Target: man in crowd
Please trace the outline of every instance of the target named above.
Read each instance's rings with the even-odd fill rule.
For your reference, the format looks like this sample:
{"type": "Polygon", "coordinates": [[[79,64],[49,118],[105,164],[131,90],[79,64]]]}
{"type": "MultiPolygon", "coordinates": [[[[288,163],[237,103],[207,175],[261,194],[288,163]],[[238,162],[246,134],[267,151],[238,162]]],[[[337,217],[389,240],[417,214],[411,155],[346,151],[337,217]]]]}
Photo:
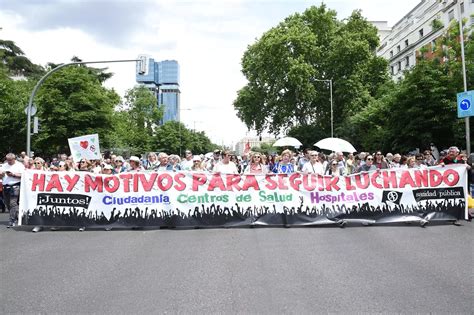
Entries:
{"type": "Polygon", "coordinates": [[[190,171],[193,166],[193,155],[191,151],[190,150],[186,150],[185,153],[185,157],[182,161],[180,165],[180,169],[186,171],[190,171]]]}
{"type": "Polygon", "coordinates": [[[213,155],[209,160],[207,163],[206,168],[208,171],[212,172],[214,168],[215,165],[220,162],[221,158],[221,151],[217,149],[215,151],[214,149],[213,155]]]}
{"type": "Polygon", "coordinates": [[[6,163],[3,164],[0,169],[0,177],[2,177],[3,189],[3,200],[6,208],[10,214],[9,227],[16,226],[18,218],[20,185],[21,179],[22,174],[24,170],[24,165],[16,160],[16,156],[12,153],[8,153],[6,156],[6,163]]]}

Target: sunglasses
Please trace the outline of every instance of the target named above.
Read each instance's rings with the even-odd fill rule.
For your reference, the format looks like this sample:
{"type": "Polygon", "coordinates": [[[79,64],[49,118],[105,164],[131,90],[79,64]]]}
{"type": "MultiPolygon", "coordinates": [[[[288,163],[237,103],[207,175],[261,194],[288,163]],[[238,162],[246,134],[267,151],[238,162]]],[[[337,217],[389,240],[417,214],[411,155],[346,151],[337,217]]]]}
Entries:
{"type": "Polygon", "coordinates": [[[373,158],[367,158],[367,160],[373,160],[373,158]]]}
{"type": "Polygon", "coordinates": [[[86,163],[86,161],[80,161],[80,163],[86,163]]]}
{"type": "Polygon", "coordinates": [[[43,163],[41,162],[36,162],[33,164],[37,165],[41,165],[43,163]]]}

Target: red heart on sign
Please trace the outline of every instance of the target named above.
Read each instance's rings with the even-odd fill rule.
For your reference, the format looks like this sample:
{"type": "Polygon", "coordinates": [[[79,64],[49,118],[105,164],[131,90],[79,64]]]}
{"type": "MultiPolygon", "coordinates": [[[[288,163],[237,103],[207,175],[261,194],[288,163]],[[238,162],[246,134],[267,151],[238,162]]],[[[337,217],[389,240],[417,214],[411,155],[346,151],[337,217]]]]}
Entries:
{"type": "Polygon", "coordinates": [[[81,140],[80,145],[82,148],[87,149],[88,145],[88,141],[82,141],[81,140]]]}

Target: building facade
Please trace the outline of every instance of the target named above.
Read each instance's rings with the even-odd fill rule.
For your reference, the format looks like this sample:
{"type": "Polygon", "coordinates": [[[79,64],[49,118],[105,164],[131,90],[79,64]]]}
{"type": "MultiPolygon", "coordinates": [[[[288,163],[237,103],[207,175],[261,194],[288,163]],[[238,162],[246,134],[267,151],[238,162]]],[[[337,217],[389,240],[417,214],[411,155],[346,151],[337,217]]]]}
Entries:
{"type": "Polygon", "coordinates": [[[166,60],[157,62],[152,58],[147,57],[144,64],[141,69],[139,63],[137,63],[136,80],[137,83],[142,84],[149,88],[154,94],[157,100],[157,106],[163,106],[164,113],[163,118],[159,123],[162,124],[169,121],[180,121],[180,90],[179,86],[180,78],[180,71],[178,62],[175,60],[166,60]]]}
{"type": "Polygon", "coordinates": [[[275,142],[275,138],[269,137],[261,137],[263,138],[257,137],[245,137],[240,140],[235,146],[235,152],[236,154],[241,156],[248,152],[246,152],[246,147],[249,145],[250,149],[254,147],[258,147],[262,146],[260,145],[264,143],[270,144],[269,143],[275,142]]]}
{"type": "Polygon", "coordinates": [[[467,19],[467,25],[473,25],[474,18],[470,16],[474,13],[474,0],[422,0],[390,29],[384,21],[371,22],[379,29],[380,45],[377,50],[377,55],[383,57],[389,61],[390,73],[395,80],[399,79],[403,76],[403,72],[413,67],[417,61],[417,56],[422,47],[435,47],[437,38],[441,37],[454,19],[459,20],[459,13],[463,19],[467,19]]]}

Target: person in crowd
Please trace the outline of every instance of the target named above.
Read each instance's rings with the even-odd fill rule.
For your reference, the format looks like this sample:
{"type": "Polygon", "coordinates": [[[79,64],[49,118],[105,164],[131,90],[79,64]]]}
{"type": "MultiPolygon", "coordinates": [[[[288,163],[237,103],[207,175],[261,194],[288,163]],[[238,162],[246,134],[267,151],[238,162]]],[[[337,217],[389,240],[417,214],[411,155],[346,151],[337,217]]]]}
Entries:
{"type": "Polygon", "coordinates": [[[276,159],[275,161],[276,155],[274,154],[270,154],[267,160],[267,166],[269,170],[273,170],[274,167],[276,163],[276,159]]]}
{"type": "Polygon", "coordinates": [[[442,166],[452,164],[459,164],[460,162],[458,159],[459,152],[460,152],[458,148],[456,146],[452,146],[448,149],[447,154],[447,155],[442,158],[439,164],[442,166]]]}
{"type": "Polygon", "coordinates": [[[250,162],[247,166],[243,173],[246,174],[267,174],[268,170],[268,169],[266,165],[262,163],[261,154],[257,152],[255,152],[250,154],[250,162]]]}
{"type": "Polygon", "coordinates": [[[318,156],[319,160],[323,167],[323,169],[325,172],[328,167],[328,159],[326,155],[324,153],[320,152],[319,154],[318,152],[318,156]]]}
{"type": "Polygon", "coordinates": [[[399,168],[405,169],[408,168],[408,157],[404,155],[402,156],[401,156],[400,160],[400,164],[399,168]]]}
{"type": "Polygon", "coordinates": [[[437,163],[430,150],[425,150],[423,154],[424,158],[424,164],[427,166],[433,166],[437,163]]]}
{"type": "Polygon", "coordinates": [[[364,165],[366,160],[367,154],[368,156],[367,152],[360,152],[359,154],[360,162],[360,166],[364,165]]]}
{"type": "Polygon", "coordinates": [[[339,162],[338,162],[337,158],[330,161],[329,166],[329,168],[325,171],[325,175],[333,176],[343,176],[342,170],[339,166],[339,162]]]}
{"type": "Polygon", "coordinates": [[[425,163],[425,158],[423,154],[419,153],[418,152],[415,156],[416,168],[423,169],[427,167],[427,165],[425,163]]]}
{"type": "Polygon", "coordinates": [[[109,164],[105,164],[102,168],[101,173],[106,175],[110,175],[113,174],[113,166],[109,164]]]}
{"type": "Polygon", "coordinates": [[[78,169],[76,170],[81,171],[90,172],[91,170],[92,165],[91,165],[90,161],[84,158],[82,158],[79,162],[78,169]]]}
{"type": "Polygon", "coordinates": [[[159,163],[158,158],[155,152],[149,152],[147,156],[147,158],[144,162],[144,166],[143,164],[144,169],[149,170],[156,170],[158,167],[159,163]]]}
{"type": "Polygon", "coordinates": [[[364,172],[373,171],[377,169],[377,168],[374,164],[374,159],[372,155],[367,155],[364,162],[365,162],[364,164],[359,167],[358,172],[364,172]]]}
{"type": "Polygon", "coordinates": [[[178,171],[182,170],[181,167],[181,160],[179,156],[175,154],[173,154],[169,156],[169,162],[173,167],[172,171],[178,171]]]}
{"type": "Polygon", "coordinates": [[[121,156],[116,156],[114,160],[115,166],[113,169],[113,174],[117,174],[122,173],[127,171],[127,167],[124,164],[124,158],[121,156]]]}
{"type": "Polygon", "coordinates": [[[348,175],[353,173],[355,169],[354,164],[355,166],[355,158],[353,153],[349,153],[346,160],[346,167],[345,174],[347,174],[348,175]]]}
{"type": "Polygon", "coordinates": [[[388,168],[390,168],[393,161],[394,155],[390,152],[388,152],[385,156],[385,160],[388,166],[388,168]]]}
{"type": "Polygon", "coordinates": [[[433,157],[436,163],[439,163],[440,159],[440,153],[438,149],[434,143],[431,143],[430,146],[430,150],[431,154],[433,157]]]}
{"type": "Polygon", "coordinates": [[[346,173],[346,163],[345,158],[343,152],[336,152],[335,155],[335,160],[337,161],[338,165],[338,166],[340,170],[341,175],[345,175],[346,173]]]}
{"type": "Polygon", "coordinates": [[[356,173],[357,173],[357,172],[361,165],[361,161],[359,155],[360,154],[356,154],[354,157],[354,164],[352,169],[352,173],[350,174],[356,173]]]}
{"type": "Polygon", "coordinates": [[[240,162],[237,156],[233,154],[231,154],[230,158],[230,162],[231,160],[236,166],[239,174],[241,174],[243,171],[241,167],[240,162]]]}
{"type": "Polygon", "coordinates": [[[173,165],[169,162],[169,158],[168,154],[164,152],[160,152],[158,155],[158,159],[160,163],[156,169],[158,171],[173,171],[173,165]]]}
{"type": "Polygon", "coordinates": [[[66,162],[66,167],[65,167],[67,171],[75,171],[76,169],[76,164],[74,162],[72,157],[71,156],[67,158],[65,164],[66,162]]]}
{"type": "Polygon", "coordinates": [[[312,151],[307,148],[306,147],[303,151],[303,153],[298,159],[298,168],[297,170],[302,172],[304,165],[310,161],[311,160],[310,153],[312,151]]]}
{"type": "Polygon", "coordinates": [[[203,172],[207,171],[203,166],[202,160],[201,159],[199,155],[194,155],[192,159],[193,165],[190,169],[189,171],[194,172],[203,172]]]}
{"type": "Polygon", "coordinates": [[[129,159],[130,168],[129,168],[128,172],[137,172],[144,171],[144,169],[141,165],[141,161],[140,161],[139,157],[135,156],[131,156],[129,159]]]}
{"type": "Polygon", "coordinates": [[[308,151],[308,155],[310,159],[307,163],[304,164],[302,169],[302,173],[307,174],[311,174],[309,173],[323,175],[324,173],[324,169],[322,164],[319,160],[319,157],[318,152],[314,151],[308,151]]]}
{"type": "Polygon", "coordinates": [[[98,174],[102,173],[102,169],[101,160],[92,160],[91,163],[91,172],[97,174],[98,174]]]}
{"type": "Polygon", "coordinates": [[[34,169],[37,170],[46,171],[47,169],[45,165],[45,161],[40,157],[36,157],[34,160],[34,169]]]}
{"type": "Polygon", "coordinates": [[[290,174],[295,172],[295,165],[291,163],[292,151],[288,149],[285,149],[281,154],[281,158],[274,166],[272,170],[273,173],[283,173],[290,174]]]}
{"type": "Polygon", "coordinates": [[[416,158],[415,156],[411,156],[407,158],[407,167],[408,169],[419,168],[416,162],[416,158]]]}
{"type": "Polygon", "coordinates": [[[21,180],[21,176],[25,169],[23,164],[16,160],[16,156],[12,153],[8,153],[6,156],[6,162],[1,166],[0,171],[0,177],[2,178],[3,194],[3,202],[6,208],[10,215],[9,222],[9,227],[17,225],[18,215],[20,186],[21,180]]]}
{"type": "Polygon", "coordinates": [[[397,153],[393,155],[393,158],[389,165],[390,168],[399,168],[400,166],[401,155],[398,153],[397,153]]]}
{"type": "Polygon", "coordinates": [[[189,171],[194,165],[193,155],[192,151],[188,150],[186,150],[184,159],[182,160],[180,165],[180,169],[184,171],[189,171]]]}
{"type": "Polygon", "coordinates": [[[57,171],[68,171],[66,162],[61,160],[58,164],[57,171]]]}
{"type": "Polygon", "coordinates": [[[388,168],[388,164],[387,163],[384,159],[384,157],[381,151],[377,151],[375,155],[375,159],[373,164],[375,165],[377,169],[386,169],[388,168]]]}
{"type": "MultiPolygon", "coordinates": [[[[246,171],[245,170],[249,164],[250,163],[249,158],[249,153],[244,153],[242,156],[241,160],[238,162],[240,162],[240,166],[242,171],[246,171]]],[[[261,163],[264,163],[263,153],[261,156],[261,163]]]]}
{"type": "Polygon", "coordinates": [[[226,150],[227,151],[222,152],[221,161],[216,164],[213,169],[214,174],[215,173],[232,174],[237,174],[239,173],[237,167],[235,163],[231,161],[231,155],[230,151],[226,150]]]}
{"type": "Polygon", "coordinates": [[[220,162],[221,158],[221,151],[217,149],[215,151],[214,149],[213,155],[208,161],[206,167],[207,170],[211,172],[215,171],[214,170],[215,165],[216,165],[220,162]]]}
{"type": "Polygon", "coordinates": [[[29,157],[25,157],[23,164],[24,164],[25,169],[32,169],[36,168],[34,166],[34,159],[29,157]]]}

